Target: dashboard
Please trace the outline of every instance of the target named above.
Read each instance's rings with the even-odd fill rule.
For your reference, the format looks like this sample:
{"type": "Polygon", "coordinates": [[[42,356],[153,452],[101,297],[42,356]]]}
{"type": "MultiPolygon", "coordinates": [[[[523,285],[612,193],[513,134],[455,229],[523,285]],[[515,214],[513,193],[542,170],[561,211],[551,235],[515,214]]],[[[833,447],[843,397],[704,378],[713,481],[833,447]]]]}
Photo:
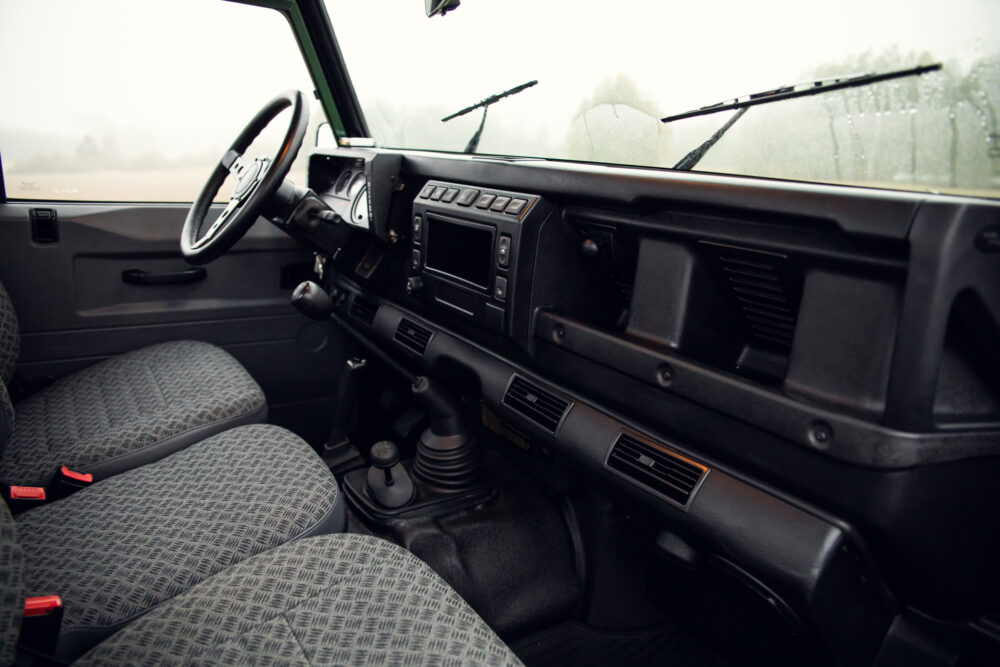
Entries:
{"type": "Polygon", "coordinates": [[[336,317],[426,372],[476,388],[487,407],[530,447],[574,469],[729,571],[791,619],[843,644],[852,633],[883,626],[903,606],[949,619],[986,613],[1000,592],[1000,579],[991,565],[1000,554],[1000,540],[989,527],[1000,493],[992,481],[1000,470],[1000,363],[994,342],[1000,338],[1000,264],[978,239],[996,226],[1000,208],[993,202],[720,177],[372,149],[313,154],[309,186],[350,225],[351,233],[312,244],[338,266],[336,317]],[[853,608],[856,618],[833,628],[820,619],[853,608]]]}

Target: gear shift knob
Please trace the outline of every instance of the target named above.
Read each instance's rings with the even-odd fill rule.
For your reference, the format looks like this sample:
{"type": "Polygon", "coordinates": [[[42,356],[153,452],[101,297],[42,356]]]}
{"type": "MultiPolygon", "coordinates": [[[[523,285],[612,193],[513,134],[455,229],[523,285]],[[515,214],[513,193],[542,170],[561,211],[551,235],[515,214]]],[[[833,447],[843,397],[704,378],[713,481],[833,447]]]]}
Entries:
{"type": "Polygon", "coordinates": [[[333,310],[333,302],[331,296],[319,285],[311,281],[304,281],[297,286],[293,292],[291,299],[292,305],[302,314],[310,318],[321,321],[328,320],[333,310]]]}
{"type": "Polygon", "coordinates": [[[394,442],[387,441],[381,441],[372,446],[370,453],[370,459],[373,466],[387,471],[400,461],[400,455],[398,447],[394,442]]]}

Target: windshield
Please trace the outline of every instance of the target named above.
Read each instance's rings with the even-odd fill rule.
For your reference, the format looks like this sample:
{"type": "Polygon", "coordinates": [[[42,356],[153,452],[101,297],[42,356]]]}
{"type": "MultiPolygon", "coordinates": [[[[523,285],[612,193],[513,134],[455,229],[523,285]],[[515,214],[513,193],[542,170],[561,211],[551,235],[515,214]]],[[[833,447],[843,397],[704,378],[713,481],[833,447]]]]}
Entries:
{"type": "Polygon", "coordinates": [[[994,33],[1000,22],[1000,4],[994,0],[956,2],[844,0],[826,7],[799,1],[668,3],[658,0],[611,3],[550,0],[466,1],[445,16],[426,18],[420,1],[362,3],[328,0],[328,10],[370,130],[379,146],[672,168],[720,129],[735,113],[730,111],[663,123],[660,118],[749,94],[808,81],[943,63],[941,71],[752,107],[697,162],[693,170],[790,179],[994,196],[1000,194],[1000,139],[996,106],[1000,103],[1000,47],[994,33]],[[536,80],[535,84],[490,104],[484,121],[482,107],[443,122],[444,118],[497,94],[536,80]]]}

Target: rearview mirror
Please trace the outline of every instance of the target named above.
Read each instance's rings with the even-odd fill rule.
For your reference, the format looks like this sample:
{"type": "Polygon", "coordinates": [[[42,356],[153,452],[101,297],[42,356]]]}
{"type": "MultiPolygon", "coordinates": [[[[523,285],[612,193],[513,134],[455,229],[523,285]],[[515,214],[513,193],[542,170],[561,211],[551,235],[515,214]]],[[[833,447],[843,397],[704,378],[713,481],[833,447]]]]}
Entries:
{"type": "Polygon", "coordinates": [[[425,0],[425,10],[427,17],[442,15],[456,8],[460,5],[460,0],[425,0]]]}

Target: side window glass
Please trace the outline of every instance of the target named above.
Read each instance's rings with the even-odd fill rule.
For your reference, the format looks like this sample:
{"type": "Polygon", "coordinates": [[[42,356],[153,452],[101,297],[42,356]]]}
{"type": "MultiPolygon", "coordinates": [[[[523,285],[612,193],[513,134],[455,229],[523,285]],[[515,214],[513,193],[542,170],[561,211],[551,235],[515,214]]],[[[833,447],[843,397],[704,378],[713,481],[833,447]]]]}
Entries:
{"type": "MultiPolygon", "coordinates": [[[[318,125],[326,119],[312,92],[314,88],[289,24],[281,14],[266,8],[202,0],[107,0],[97,3],[68,0],[9,0],[0,4],[0,150],[8,199],[70,201],[191,202],[239,131],[268,100],[288,88],[301,89],[312,102],[309,132],[289,178],[304,186],[306,158],[318,125]]],[[[290,112],[285,110],[253,145],[248,155],[274,155],[288,123],[290,112]]],[[[230,183],[217,196],[227,200],[230,183]]]]}

